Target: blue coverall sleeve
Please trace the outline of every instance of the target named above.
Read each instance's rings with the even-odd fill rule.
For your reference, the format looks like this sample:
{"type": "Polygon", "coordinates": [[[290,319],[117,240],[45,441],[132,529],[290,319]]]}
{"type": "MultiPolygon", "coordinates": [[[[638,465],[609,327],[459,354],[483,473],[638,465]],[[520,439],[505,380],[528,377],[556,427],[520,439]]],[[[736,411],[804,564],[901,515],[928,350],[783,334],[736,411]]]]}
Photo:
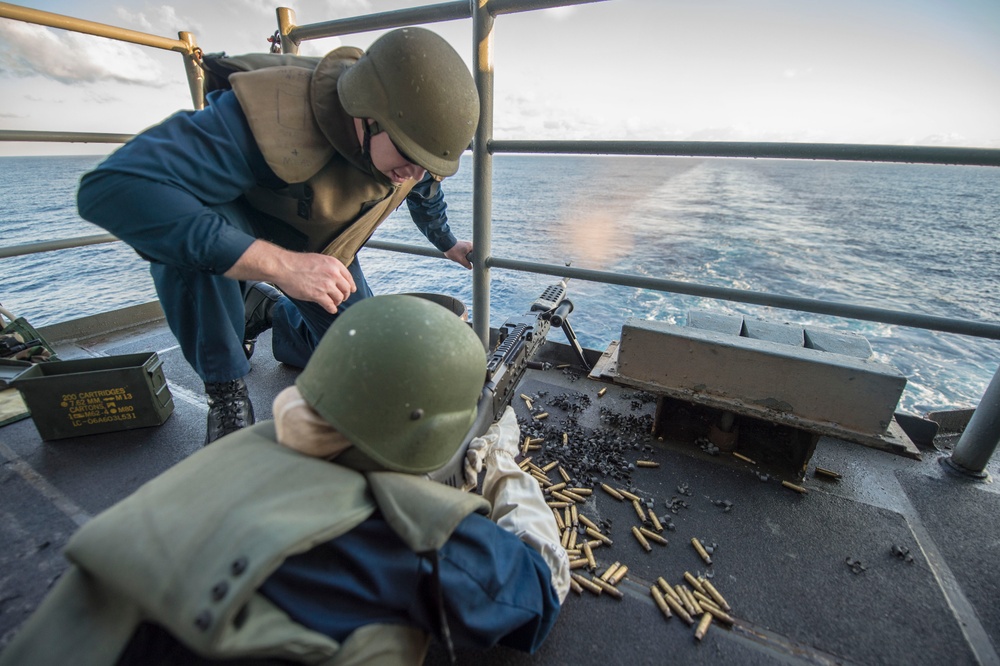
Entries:
{"type": "Polygon", "coordinates": [[[82,178],[78,194],[78,206],[81,217],[102,227],[126,242],[147,258],[161,263],[218,274],[224,273],[232,266],[255,239],[253,235],[232,225],[214,206],[234,201],[253,186],[277,180],[260,153],[235,95],[230,91],[209,95],[210,104],[204,110],[178,113],[138,135],[82,178]]]}
{"type": "Polygon", "coordinates": [[[427,173],[421,181],[417,183],[407,196],[406,201],[411,217],[418,228],[436,248],[442,252],[447,252],[457,243],[457,239],[451,231],[447,217],[447,208],[440,182],[427,173]]]}

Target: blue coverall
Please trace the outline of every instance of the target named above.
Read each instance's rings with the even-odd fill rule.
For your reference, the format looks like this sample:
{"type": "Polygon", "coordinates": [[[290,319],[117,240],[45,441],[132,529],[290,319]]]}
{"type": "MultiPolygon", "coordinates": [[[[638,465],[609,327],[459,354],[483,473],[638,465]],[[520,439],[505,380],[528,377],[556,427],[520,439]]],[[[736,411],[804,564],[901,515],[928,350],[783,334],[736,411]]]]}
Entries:
{"type": "MultiPolygon", "coordinates": [[[[188,361],[204,382],[224,382],[243,377],[250,371],[243,349],[244,323],[243,284],[223,276],[257,238],[269,238],[275,220],[251,208],[240,196],[257,185],[274,188],[286,185],[271,171],[255,141],[235,94],[229,90],[210,93],[205,110],[180,112],[136,136],[81,179],[77,202],[81,217],[113,233],[151,262],[150,271],[169,325],[188,361]]],[[[317,304],[284,297],[274,306],[272,346],[276,360],[303,368],[317,343],[337,315],[328,313],[317,304]]],[[[410,192],[406,200],[414,222],[436,248],[445,253],[458,241],[449,228],[443,194],[437,182],[428,176],[410,192]]],[[[338,314],[358,300],[372,295],[357,257],[349,268],[358,291],[338,307],[338,314]]]]}

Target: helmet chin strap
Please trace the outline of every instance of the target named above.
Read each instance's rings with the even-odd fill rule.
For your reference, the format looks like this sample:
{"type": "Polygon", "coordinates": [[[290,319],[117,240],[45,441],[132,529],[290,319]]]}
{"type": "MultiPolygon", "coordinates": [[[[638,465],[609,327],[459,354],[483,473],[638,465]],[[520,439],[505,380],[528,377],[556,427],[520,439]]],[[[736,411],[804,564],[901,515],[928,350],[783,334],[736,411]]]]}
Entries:
{"type": "Polygon", "coordinates": [[[384,185],[395,187],[391,179],[379,170],[374,164],[371,158],[371,137],[383,131],[376,120],[370,119],[362,119],[363,133],[362,149],[363,155],[368,159],[370,173],[377,181],[384,185]]]}

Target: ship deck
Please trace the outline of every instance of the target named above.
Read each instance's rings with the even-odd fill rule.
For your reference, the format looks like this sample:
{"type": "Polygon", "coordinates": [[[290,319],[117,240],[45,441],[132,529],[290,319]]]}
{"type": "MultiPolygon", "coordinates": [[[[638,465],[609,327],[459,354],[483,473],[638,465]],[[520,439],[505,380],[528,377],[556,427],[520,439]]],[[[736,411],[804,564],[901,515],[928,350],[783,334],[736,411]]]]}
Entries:
{"type": "MultiPolygon", "coordinates": [[[[615,561],[628,566],[627,576],[617,585],[623,597],[571,592],[552,634],[535,656],[497,647],[484,655],[458,651],[458,663],[646,664],[670,662],[693,664],[997,664],[1000,639],[1000,530],[1000,487],[955,475],[939,463],[948,451],[943,439],[921,448],[921,461],[826,437],[820,438],[803,481],[805,495],[782,486],[780,475],[766,475],[753,465],[727,454],[713,455],[691,442],[661,441],[648,433],[655,404],[632,388],[593,381],[571,368],[555,367],[572,359],[567,346],[549,342],[542,351],[553,368],[529,371],[519,389],[550,413],[544,423],[531,418],[522,399],[513,400],[526,430],[546,438],[542,449],[530,453],[538,463],[557,461],[574,472],[574,485],[595,488],[578,512],[605,528],[613,543],[593,549],[599,572],[615,561]],[[732,607],[732,628],[714,622],[702,640],[678,617],[665,619],[648,591],[658,578],[680,585],[685,572],[707,576],[732,607]],[[602,482],[634,492],[663,519],[668,546],[652,543],[648,553],[630,533],[638,521],[632,502],[616,500],[599,487],[602,482]],[[692,537],[714,548],[708,566],[692,548],[692,537]],[[840,480],[825,480],[814,475],[816,465],[842,474],[840,480]],[[634,467],[639,458],[658,462],[658,468],[634,467]]],[[[6,643],[67,567],[60,550],[77,527],[202,446],[206,413],[201,382],[185,361],[155,307],[142,306],[127,313],[73,322],[46,330],[64,360],[154,351],[162,358],[176,409],[162,426],[43,443],[31,419],[0,427],[0,648],[6,643]]],[[[271,418],[271,398],[295,379],[296,371],[272,360],[268,332],[261,337],[248,381],[258,419],[271,418]]],[[[427,663],[449,663],[445,651],[435,643],[427,663]]],[[[987,470],[996,477],[1000,464],[994,459],[987,470]]]]}

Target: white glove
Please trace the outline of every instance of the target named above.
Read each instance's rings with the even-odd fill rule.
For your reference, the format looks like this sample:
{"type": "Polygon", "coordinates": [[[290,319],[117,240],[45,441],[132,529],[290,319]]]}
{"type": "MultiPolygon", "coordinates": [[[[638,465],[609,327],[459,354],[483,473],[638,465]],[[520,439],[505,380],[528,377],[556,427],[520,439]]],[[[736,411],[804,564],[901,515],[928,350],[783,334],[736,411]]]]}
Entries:
{"type": "Polygon", "coordinates": [[[498,421],[491,425],[485,435],[472,439],[468,447],[464,467],[465,484],[462,490],[469,491],[475,489],[478,484],[478,476],[482,469],[484,461],[492,450],[504,450],[513,456],[517,455],[520,436],[520,431],[514,410],[508,405],[498,421]]]}
{"type": "Polygon", "coordinates": [[[491,518],[502,528],[514,534],[539,553],[550,568],[552,584],[561,604],[568,593],[570,576],[568,556],[561,545],[559,532],[551,510],[546,504],[542,491],[537,482],[516,464],[520,431],[512,408],[508,407],[499,421],[486,434],[487,439],[495,426],[497,438],[490,446],[485,456],[486,470],[483,486],[483,496],[490,501],[492,508],[491,518]]]}

